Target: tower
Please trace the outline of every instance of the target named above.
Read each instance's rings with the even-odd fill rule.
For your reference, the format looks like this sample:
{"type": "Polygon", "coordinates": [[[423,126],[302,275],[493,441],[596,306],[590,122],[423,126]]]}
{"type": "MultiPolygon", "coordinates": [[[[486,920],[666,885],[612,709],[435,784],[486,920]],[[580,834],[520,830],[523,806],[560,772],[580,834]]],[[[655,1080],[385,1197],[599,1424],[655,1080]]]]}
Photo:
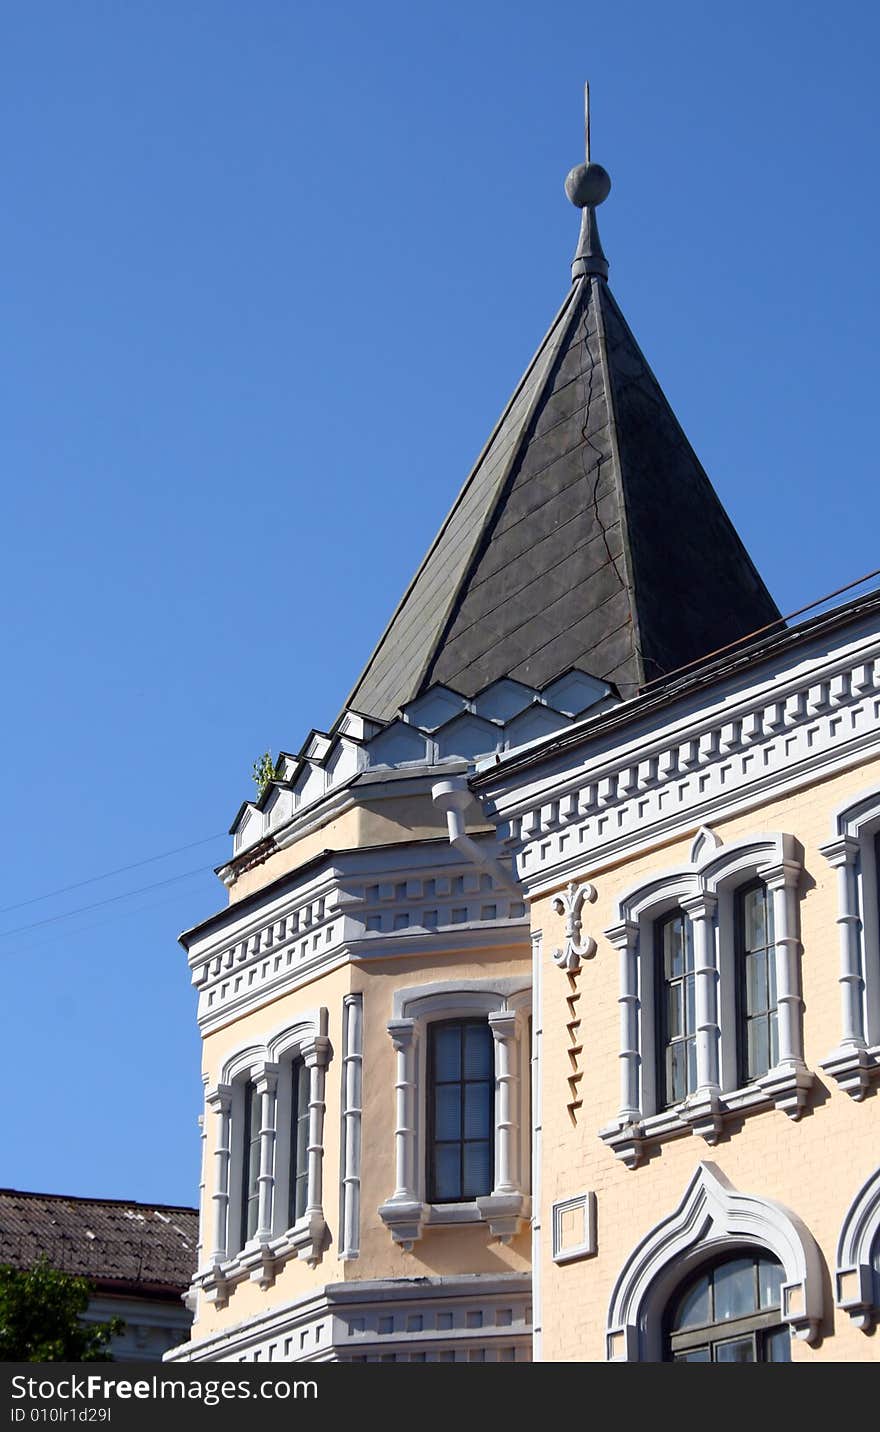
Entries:
{"type": "Polygon", "coordinates": [[[536,1165],[532,929],[510,839],[468,784],[478,766],[581,729],[584,722],[629,709],[655,682],[781,619],[610,292],[595,212],[611,190],[607,173],[589,157],[570,173],[565,191],[583,216],[569,291],[336,721],[279,759],[276,779],[234,818],[232,856],[220,869],[230,903],[181,937],[198,992],[205,1089],[202,1213],[193,1341],[171,1355],[178,1360],[527,1360],[531,1352],[531,1255],[536,1165]]]}

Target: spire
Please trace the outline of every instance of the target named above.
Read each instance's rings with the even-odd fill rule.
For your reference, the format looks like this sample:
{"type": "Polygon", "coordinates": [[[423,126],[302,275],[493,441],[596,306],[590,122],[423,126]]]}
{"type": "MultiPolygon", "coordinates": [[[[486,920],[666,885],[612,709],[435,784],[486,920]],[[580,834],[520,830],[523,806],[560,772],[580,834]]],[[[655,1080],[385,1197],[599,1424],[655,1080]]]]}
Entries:
{"type": "Polygon", "coordinates": [[[437,682],[469,699],[506,676],[540,690],[573,668],[611,685],[624,697],[632,697],[647,684],[779,618],[779,614],[611,293],[594,213],[611,188],[609,176],[589,158],[589,107],[585,163],[572,170],[565,184],[570,199],[585,212],[569,292],[345,705],[383,721],[437,682]]]}
{"type": "Polygon", "coordinates": [[[584,95],[585,119],[585,163],[577,165],[569,171],[565,181],[565,191],[572,204],[583,211],[578,247],[572,263],[572,281],[586,275],[595,275],[607,279],[609,265],[602,248],[595,210],[607,197],[611,188],[611,178],[601,165],[591,162],[590,141],[590,104],[589,83],[585,83],[584,95]]]}

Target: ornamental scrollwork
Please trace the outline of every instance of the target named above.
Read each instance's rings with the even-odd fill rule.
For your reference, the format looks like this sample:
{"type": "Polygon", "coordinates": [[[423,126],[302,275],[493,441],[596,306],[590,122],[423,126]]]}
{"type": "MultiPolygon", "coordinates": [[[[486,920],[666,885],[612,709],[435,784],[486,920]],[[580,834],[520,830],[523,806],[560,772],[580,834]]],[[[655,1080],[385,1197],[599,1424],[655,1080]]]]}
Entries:
{"type": "Polygon", "coordinates": [[[581,960],[591,958],[596,953],[597,943],[590,935],[582,939],[582,924],[581,913],[583,905],[595,901],[597,894],[596,888],[590,883],[579,885],[570,881],[564,893],[552,899],[552,907],[556,914],[565,916],[565,947],[554,949],[552,958],[557,966],[571,974],[579,969],[581,960]]]}

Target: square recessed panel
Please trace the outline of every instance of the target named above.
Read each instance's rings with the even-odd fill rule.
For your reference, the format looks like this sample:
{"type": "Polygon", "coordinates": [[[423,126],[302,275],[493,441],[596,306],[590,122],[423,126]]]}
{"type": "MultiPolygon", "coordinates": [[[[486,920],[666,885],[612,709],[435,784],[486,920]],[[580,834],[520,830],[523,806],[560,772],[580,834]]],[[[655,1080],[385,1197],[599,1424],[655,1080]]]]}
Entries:
{"type": "Polygon", "coordinates": [[[596,1195],[592,1191],[554,1203],[552,1207],[552,1241],[554,1261],[560,1264],[595,1255],[597,1248],[596,1225],[596,1195]]]}

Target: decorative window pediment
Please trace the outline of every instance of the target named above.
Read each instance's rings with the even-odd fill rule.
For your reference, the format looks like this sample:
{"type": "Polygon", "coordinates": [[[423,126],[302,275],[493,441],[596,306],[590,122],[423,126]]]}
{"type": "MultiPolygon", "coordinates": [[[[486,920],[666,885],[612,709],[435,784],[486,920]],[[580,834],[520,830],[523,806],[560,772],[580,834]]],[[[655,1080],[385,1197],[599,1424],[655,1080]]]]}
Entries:
{"type": "Polygon", "coordinates": [[[762,835],[724,847],[713,831],[703,828],[693,840],[690,864],[655,876],[625,894],[619,904],[619,922],[604,933],[621,954],[621,1005],[624,1015],[620,1057],[621,1103],[616,1120],[601,1131],[601,1138],[632,1168],[642,1160],[647,1143],[693,1131],[715,1144],[728,1116],[775,1105],[797,1119],[805,1108],[813,1078],[804,1063],[797,892],[802,868],[793,838],[783,834],[762,835]],[[768,928],[762,935],[741,933],[741,896],[751,881],[765,890],[768,928]],[[749,962],[763,970],[763,1005],[746,1010],[756,1023],[751,1032],[742,1014],[745,967],[749,962]],[[776,1057],[745,1083],[742,1070],[761,1067],[758,1057],[743,1058],[743,1040],[763,1036],[776,1057]]]}
{"type": "Polygon", "coordinates": [[[701,1162],[678,1208],[654,1227],[633,1250],[617,1278],[610,1303],[606,1333],[606,1355],[609,1361],[662,1361],[662,1340],[665,1309],[691,1273],[703,1263],[727,1252],[766,1250],[782,1266],[781,1318],[795,1336],[811,1343],[817,1338],[823,1315],[823,1286],[821,1256],[812,1235],[798,1217],[778,1202],[737,1191],[714,1164],[701,1162]]]}
{"type": "Polygon", "coordinates": [[[847,1212],[842,1226],[837,1249],[835,1279],[837,1304],[863,1331],[870,1331],[880,1316],[880,1167],[871,1175],[859,1191],[847,1212]]]}

